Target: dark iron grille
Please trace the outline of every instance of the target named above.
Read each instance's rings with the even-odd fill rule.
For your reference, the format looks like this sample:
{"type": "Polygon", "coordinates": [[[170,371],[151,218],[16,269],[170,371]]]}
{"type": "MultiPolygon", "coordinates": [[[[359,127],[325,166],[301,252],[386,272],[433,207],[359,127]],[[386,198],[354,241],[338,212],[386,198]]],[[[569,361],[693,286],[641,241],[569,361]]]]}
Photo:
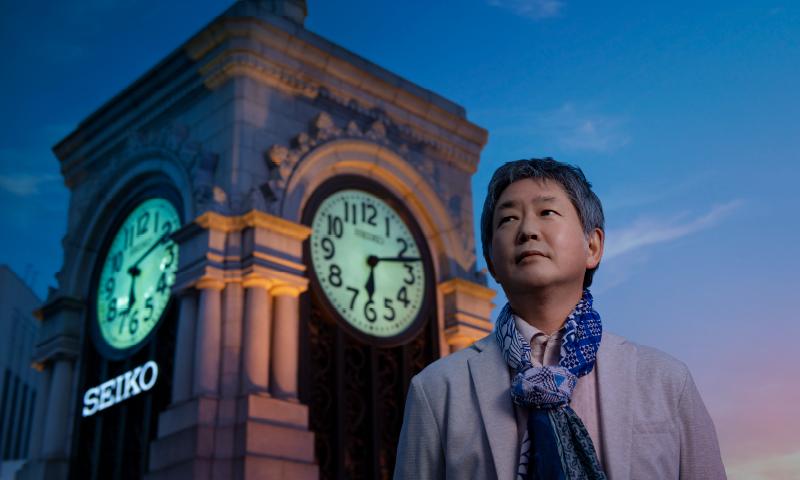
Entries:
{"type": "Polygon", "coordinates": [[[79,408],[76,412],[69,480],[140,480],[147,472],[149,444],[155,437],[157,430],[158,415],[165,410],[171,399],[175,339],[177,324],[177,303],[172,302],[158,331],[149,344],[130,357],[120,361],[110,361],[102,357],[88,340],[84,343],[81,361],[82,370],[77,395],[79,408]],[[145,363],[153,359],[159,366],[158,380],[152,389],[98,412],[87,418],[80,416],[85,391],[145,363]]]}
{"type": "Polygon", "coordinates": [[[411,378],[438,357],[438,347],[435,314],[428,312],[428,319],[421,331],[406,344],[394,347],[382,347],[363,343],[345,333],[324,310],[312,293],[304,296],[304,321],[301,372],[304,381],[300,401],[309,405],[310,425],[315,434],[315,459],[320,468],[320,480],[370,480],[375,479],[390,480],[393,474],[406,397],[411,378]]]}

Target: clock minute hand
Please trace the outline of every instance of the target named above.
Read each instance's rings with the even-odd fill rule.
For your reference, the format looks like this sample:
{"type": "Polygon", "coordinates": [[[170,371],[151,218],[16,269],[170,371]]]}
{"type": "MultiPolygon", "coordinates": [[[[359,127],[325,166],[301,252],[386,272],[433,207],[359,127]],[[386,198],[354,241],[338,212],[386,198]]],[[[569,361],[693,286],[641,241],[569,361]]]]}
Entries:
{"type": "Polygon", "coordinates": [[[156,247],[165,241],[165,240],[171,232],[168,231],[143,254],[133,265],[130,269],[136,268],[140,262],[144,260],[148,255],[154,251],[156,247]]]}
{"type": "Polygon", "coordinates": [[[377,261],[390,262],[400,262],[417,261],[421,261],[422,259],[423,258],[411,257],[389,257],[385,258],[378,258],[377,261]]]}

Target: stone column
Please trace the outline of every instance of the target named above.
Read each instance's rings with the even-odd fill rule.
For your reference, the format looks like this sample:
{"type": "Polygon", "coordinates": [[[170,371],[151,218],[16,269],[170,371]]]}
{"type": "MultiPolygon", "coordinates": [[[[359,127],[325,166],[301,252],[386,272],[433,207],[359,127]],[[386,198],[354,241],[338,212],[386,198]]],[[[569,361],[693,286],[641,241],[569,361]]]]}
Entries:
{"type": "Polygon", "coordinates": [[[272,367],[271,390],[273,396],[282,399],[298,403],[297,394],[299,351],[299,303],[298,298],[302,290],[294,285],[282,284],[272,288],[270,292],[273,296],[275,306],[274,311],[272,351],[272,367]]]}
{"type": "Polygon", "coordinates": [[[192,395],[192,388],[194,355],[195,329],[197,318],[197,303],[196,292],[192,287],[177,293],[180,299],[178,325],[173,378],[172,403],[175,404],[189,400],[192,395]]]}
{"type": "Polygon", "coordinates": [[[269,370],[272,330],[272,307],[268,290],[273,283],[262,277],[247,278],[242,282],[245,289],[245,306],[242,345],[242,373],[241,390],[242,394],[255,393],[269,394],[269,370]]]}
{"type": "Polygon", "coordinates": [[[66,458],[67,435],[69,424],[69,412],[70,402],[73,396],[72,392],[73,374],[73,360],[64,358],[57,358],[54,362],[47,403],[46,425],[48,429],[47,435],[43,437],[42,457],[49,458],[66,458]]]}
{"type": "Polygon", "coordinates": [[[42,443],[49,399],[49,393],[52,377],[52,365],[47,364],[40,372],[37,390],[37,396],[38,402],[36,402],[30,442],[28,458],[33,459],[41,458],[42,454],[42,443]]]}
{"type": "Polygon", "coordinates": [[[200,293],[195,339],[194,362],[194,377],[193,392],[195,396],[217,396],[218,390],[220,363],[221,335],[221,292],[225,285],[222,281],[212,278],[202,278],[196,286],[200,293]]]}

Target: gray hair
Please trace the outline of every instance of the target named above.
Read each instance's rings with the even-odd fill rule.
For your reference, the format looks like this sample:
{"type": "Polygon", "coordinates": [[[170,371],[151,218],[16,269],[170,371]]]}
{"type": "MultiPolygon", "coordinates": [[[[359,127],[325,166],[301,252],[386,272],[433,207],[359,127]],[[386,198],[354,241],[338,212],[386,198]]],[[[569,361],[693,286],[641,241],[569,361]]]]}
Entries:
{"type": "MultiPolygon", "coordinates": [[[[487,195],[484,205],[480,224],[483,253],[485,260],[492,261],[491,248],[493,237],[492,221],[497,202],[504,190],[511,184],[524,179],[530,178],[556,181],[561,185],[565,193],[576,209],[580,219],[584,233],[587,239],[593,230],[597,228],[604,232],[604,215],[600,200],[591,189],[591,185],[579,167],[556,161],[549,157],[542,159],[519,160],[507,163],[496,170],[489,183],[487,195]]],[[[584,278],[583,287],[587,289],[592,283],[592,278],[599,265],[595,268],[587,269],[584,278]]]]}

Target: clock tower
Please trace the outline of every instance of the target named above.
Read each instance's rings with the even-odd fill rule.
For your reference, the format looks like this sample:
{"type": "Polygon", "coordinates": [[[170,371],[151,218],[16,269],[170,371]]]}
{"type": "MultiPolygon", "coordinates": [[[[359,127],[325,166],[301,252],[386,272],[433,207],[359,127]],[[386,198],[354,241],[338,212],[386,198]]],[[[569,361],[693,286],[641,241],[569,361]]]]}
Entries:
{"type": "Polygon", "coordinates": [[[197,478],[232,479],[281,478],[294,479],[391,478],[409,381],[425,366],[489,334],[493,293],[476,267],[471,184],[488,133],[467,120],[465,109],[305,30],[306,4],[299,0],[245,0],[235,4],[134,83],[95,112],[54,149],[71,194],[64,263],[43,309],[42,331],[34,361],[42,372],[29,459],[18,479],[136,479],[197,478]]]}

